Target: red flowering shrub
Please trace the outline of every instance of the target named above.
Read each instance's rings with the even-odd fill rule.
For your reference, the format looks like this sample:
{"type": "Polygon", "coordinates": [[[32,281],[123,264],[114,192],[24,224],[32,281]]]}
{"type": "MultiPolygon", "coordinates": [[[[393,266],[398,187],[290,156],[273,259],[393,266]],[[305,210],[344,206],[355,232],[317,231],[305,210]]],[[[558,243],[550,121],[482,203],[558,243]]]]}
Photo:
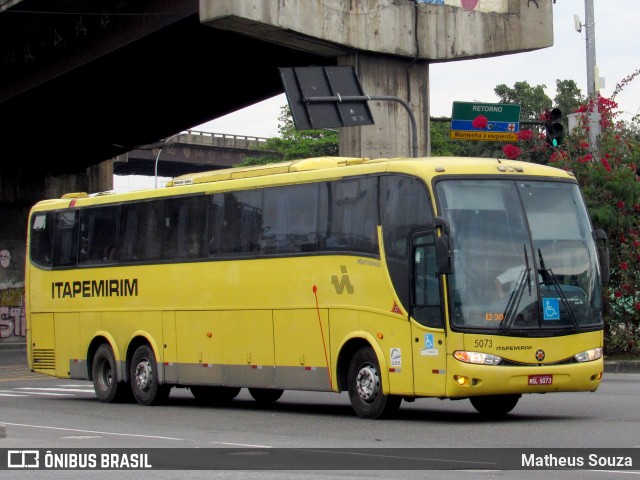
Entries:
{"type": "Polygon", "coordinates": [[[561,151],[549,152],[549,160],[553,165],[574,172],[585,197],[594,227],[606,230],[609,239],[611,275],[610,283],[604,286],[605,324],[605,350],[606,354],[619,353],[640,354],[640,206],[640,179],[635,171],[640,163],[640,115],[634,116],[631,121],[624,122],[619,120],[615,98],[623,86],[640,74],[640,68],[620,83],[611,98],[599,97],[591,100],[577,111],[582,114],[575,130],[566,135],[561,151]],[[598,145],[591,145],[588,112],[600,113],[598,145]]]}
{"type": "Polygon", "coordinates": [[[523,129],[517,132],[517,138],[519,142],[528,141],[533,139],[533,134],[532,130],[528,129],[523,129]]]}
{"type": "Polygon", "coordinates": [[[472,125],[474,129],[483,129],[487,128],[488,124],[488,119],[486,116],[480,115],[473,120],[472,121],[472,125]]]}
{"type": "Polygon", "coordinates": [[[519,157],[521,153],[521,149],[518,147],[511,144],[505,144],[502,148],[502,150],[506,157],[513,160],[518,158],[519,157]]]}

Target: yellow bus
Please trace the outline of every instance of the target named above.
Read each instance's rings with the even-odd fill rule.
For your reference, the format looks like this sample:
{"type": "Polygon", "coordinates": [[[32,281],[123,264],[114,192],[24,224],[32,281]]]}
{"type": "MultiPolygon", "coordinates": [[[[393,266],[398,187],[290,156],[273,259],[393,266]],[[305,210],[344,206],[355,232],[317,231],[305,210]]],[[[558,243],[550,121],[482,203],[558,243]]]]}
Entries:
{"type": "Polygon", "coordinates": [[[165,188],[117,194],[70,194],[37,203],[30,211],[25,288],[29,368],[51,376],[92,381],[100,402],[133,400],[145,406],[165,402],[172,388],[188,388],[198,402],[231,402],[244,387],[257,402],[276,402],[286,390],[347,392],[356,415],[367,419],[391,416],[404,401],[425,397],[468,399],[481,415],[503,415],[512,410],[523,394],[597,390],[603,373],[602,279],[608,271],[597,240],[606,236],[592,228],[576,179],[566,171],[541,165],[496,159],[439,157],[382,159],[320,157],[254,167],[224,169],[174,178],[165,188]]]}

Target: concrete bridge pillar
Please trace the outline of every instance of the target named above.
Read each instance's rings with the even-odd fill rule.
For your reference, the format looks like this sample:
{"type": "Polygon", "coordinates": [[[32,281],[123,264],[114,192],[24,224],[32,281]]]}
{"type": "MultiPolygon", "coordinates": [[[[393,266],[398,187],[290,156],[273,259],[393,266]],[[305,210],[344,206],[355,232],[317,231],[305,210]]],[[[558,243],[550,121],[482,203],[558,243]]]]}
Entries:
{"type": "MultiPolygon", "coordinates": [[[[429,116],[428,87],[428,63],[477,58],[535,50],[553,45],[552,0],[536,1],[524,0],[310,0],[200,0],[200,21],[216,29],[226,30],[320,56],[337,58],[337,64],[354,65],[365,93],[372,96],[396,96],[410,103],[418,124],[418,156],[429,155],[428,120],[429,116]]],[[[369,102],[376,126],[351,127],[340,129],[340,151],[341,155],[374,157],[411,155],[410,121],[402,104],[376,100],[369,102]]]]}
{"type": "MultiPolygon", "coordinates": [[[[338,65],[350,65],[354,67],[359,78],[364,93],[373,96],[388,96],[401,98],[410,105],[417,124],[417,136],[418,156],[430,156],[429,116],[429,64],[427,60],[410,59],[363,53],[361,52],[338,57],[338,65]]],[[[346,156],[375,158],[405,156],[410,157],[412,153],[412,129],[408,112],[400,102],[388,100],[373,100],[368,102],[375,124],[370,126],[340,128],[340,155],[346,156]]]]}

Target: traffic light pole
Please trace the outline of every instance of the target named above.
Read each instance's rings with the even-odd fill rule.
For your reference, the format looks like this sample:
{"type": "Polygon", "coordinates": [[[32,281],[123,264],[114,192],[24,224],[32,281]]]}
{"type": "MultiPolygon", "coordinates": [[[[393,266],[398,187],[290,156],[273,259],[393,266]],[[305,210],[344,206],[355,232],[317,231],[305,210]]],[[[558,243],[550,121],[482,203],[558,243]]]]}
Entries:
{"type": "Polygon", "coordinates": [[[368,95],[360,96],[344,96],[339,95],[335,96],[304,97],[302,102],[309,103],[324,103],[358,101],[370,101],[381,100],[394,101],[400,103],[408,113],[410,121],[412,134],[411,147],[411,157],[413,158],[417,157],[418,153],[417,130],[417,126],[415,117],[408,102],[401,98],[393,96],[372,96],[368,95]]]}

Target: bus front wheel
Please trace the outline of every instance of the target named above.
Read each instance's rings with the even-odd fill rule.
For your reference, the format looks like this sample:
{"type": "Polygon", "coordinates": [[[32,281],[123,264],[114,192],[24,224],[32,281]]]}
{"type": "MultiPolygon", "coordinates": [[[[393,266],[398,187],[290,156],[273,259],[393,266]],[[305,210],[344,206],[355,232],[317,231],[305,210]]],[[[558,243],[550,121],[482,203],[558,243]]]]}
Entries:
{"type": "Polygon", "coordinates": [[[521,396],[522,395],[492,395],[488,396],[470,397],[470,400],[474,408],[481,414],[492,417],[497,417],[505,415],[511,411],[516,405],[521,396]]]}
{"type": "Polygon", "coordinates": [[[251,388],[248,388],[249,392],[252,397],[259,403],[268,404],[276,402],[283,394],[284,390],[280,389],[251,388]]]}
{"type": "Polygon", "coordinates": [[[118,381],[116,363],[115,357],[111,348],[108,344],[103,344],[97,349],[92,361],[92,378],[95,392],[99,401],[105,403],[125,401],[131,398],[131,392],[128,384],[118,381]]]}
{"type": "Polygon", "coordinates": [[[364,347],[356,352],[350,364],[348,374],[348,392],[352,407],[358,416],[362,418],[375,419],[390,416],[398,410],[403,397],[383,394],[379,363],[374,351],[369,347],[364,347]]]}
{"type": "Polygon", "coordinates": [[[153,350],[147,345],[142,345],[136,349],[131,361],[130,368],[131,389],[136,400],[140,405],[156,405],[164,403],[167,399],[169,395],[171,386],[159,384],[157,364],[153,350]]]}

